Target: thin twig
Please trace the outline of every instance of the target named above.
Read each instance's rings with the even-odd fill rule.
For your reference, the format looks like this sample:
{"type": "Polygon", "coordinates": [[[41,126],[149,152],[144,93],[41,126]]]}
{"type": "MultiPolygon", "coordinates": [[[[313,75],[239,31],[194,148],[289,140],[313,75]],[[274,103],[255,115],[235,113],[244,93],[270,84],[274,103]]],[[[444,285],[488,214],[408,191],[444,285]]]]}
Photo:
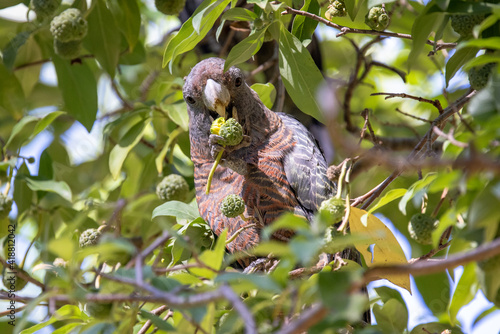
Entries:
{"type": "MultiPolygon", "coordinates": [[[[151,320],[147,320],[146,322],[137,333],[138,334],[145,334],[151,326],[152,325],[152,321],[151,320]]],[[[168,309],[169,308],[165,305],[163,305],[158,308],[151,311],[150,312],[150,313],[155,315],[158,316],[160,315],[168,309]]]]}
{"type": "Polygon", "coordinates": [[[449,133],[445,133],[440,129],[438,127],[434,126],[433,129],[434,133],[438,134],[437,135],[442,137],[448,140],[449,142],[458,147],[465,148],[469,146],[467,143],[464,143],[457,140],[453,137],[453,130],[451,129],[449,133]]]}
{"type": "Polygon", "coordinates": [[[404,93],[390,93],[381,92],[377,93],[372,93],[371,96],[384,95],[386,95],[385,99],[396,98],[394,97],[406,98],[416,100],[420,102],[430,103],[431,104],[441,113],[442,113],[443,109],[439,100],[432,100],[404,93]]]}

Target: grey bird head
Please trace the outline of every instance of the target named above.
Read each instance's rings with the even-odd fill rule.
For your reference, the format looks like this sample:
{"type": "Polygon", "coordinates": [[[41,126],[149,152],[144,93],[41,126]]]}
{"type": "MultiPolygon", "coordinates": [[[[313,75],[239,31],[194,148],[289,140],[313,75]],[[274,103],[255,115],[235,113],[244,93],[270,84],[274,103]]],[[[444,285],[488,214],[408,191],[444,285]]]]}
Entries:
{"type": "Polygon", "coordinates": [[[193,67],[186,79],[183,91],[184,98],[187,104],[190,121],[190,134],[199,140],[209,136],[210,128],[212,121],[219,117],[234,118],[248,131],[259,123],[265,122],[265,107],[260,100],[258,96],[247,84],[244,79],[242,71],[234,66],[224,72],[224,60],[217,58],[209,58],[202,61],[193,67]]]}

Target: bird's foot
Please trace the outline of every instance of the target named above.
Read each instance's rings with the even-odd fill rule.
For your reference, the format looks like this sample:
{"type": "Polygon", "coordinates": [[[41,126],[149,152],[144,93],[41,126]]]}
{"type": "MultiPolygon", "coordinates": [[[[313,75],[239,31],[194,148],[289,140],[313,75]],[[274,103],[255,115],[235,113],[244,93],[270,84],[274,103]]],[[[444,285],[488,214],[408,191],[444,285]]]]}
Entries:
{"type": "Polygon", "coordinates": [[[276,268],[279,263],[279,260],[271,257],[266,257],[268,258],[260,258],[250,263],[250,265],[244,269],[243,273],[248,274],[258,272],[262,272],[267,273],[271,272],[276,268]]]}

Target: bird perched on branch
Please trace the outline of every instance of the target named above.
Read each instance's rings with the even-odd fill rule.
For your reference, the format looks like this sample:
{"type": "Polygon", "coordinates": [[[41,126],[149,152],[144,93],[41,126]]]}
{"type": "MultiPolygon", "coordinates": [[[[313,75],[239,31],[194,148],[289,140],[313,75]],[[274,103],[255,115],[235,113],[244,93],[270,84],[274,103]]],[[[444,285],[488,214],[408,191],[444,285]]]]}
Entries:
{"type": "MultiPolygon", "coordinates": [[[[291,212],[310,220],[322,201],[332,196],[336,187],[326,176],[327,163],[314,138],[300,122],[284,113],[276,113],[267,108],[252,89],[248,86],[240,69],[233,67],[224,72],[224,60],[217,58],[209,58],[198,63],[187,77],[183,91],[184,98],[188,106],[191,150],[191,157],[194,164],[196,196],[201,216],[209,223],[213,231],[218,235],[227,227],[229,236],[245,226],[252,224],[249,228],[243,230],[227,247],[230,252],[243,251],[260,242],[260,230],[285,212],[291,212]],[[227,118],[234,118],[243,128],[243,139],[240,144],[230,147],[224,147],[219,144],[220,137],[210,132],[212,122],[220,116],[227,118]],[[241,196],[246,204],[246,216],[253,218],[249,223],[238,216],[231,218],[225,217],[220,210],[220,205],[225,196],[235,194],[241,196]],[[215,158],[220,151],[224,150],[221,163],[215,170],[210,192],[206,194],[207,179],[215,158]]],[[[286,242],[292,235],[291,231],[279,230],[272,237],[286,242]]]]}

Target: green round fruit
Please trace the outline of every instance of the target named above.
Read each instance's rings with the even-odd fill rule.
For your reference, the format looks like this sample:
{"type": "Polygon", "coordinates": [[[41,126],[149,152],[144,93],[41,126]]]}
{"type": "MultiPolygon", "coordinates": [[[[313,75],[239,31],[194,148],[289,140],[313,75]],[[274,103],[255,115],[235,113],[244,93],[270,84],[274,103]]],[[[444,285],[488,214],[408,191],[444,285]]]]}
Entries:
{"type": "Polygon", "coordinates": [[[432,235],[433,231],[438,227],[439,221],[432,217],[426,214],[419,213],[412,216],[408,225],[408,230],[411,237],[413,239],[419,243],[424,244],[432,244],[432,235]]]}
{"type": "Polygon", "coordinates": [[[183,9],[185,5],[186,1],[187,0],[155,0],[155,6],[157,10],[167,15],[178,15],[183,9]]]}
{"type": "Polygon", "coordinates": [[[238,216],[242,214],[245,210],[245,203],[243,199],[239,196],[235,194],[231,194],[231,195],[226,196],[223,200],[220,205],[220,209],[223,215],[229,218],[233,218],[238,216]]]}
{"type": "Polygon", "coordinates": [[[325,16],[328,20],[333,21],[331,20],[335,17],[343,17],[347,15],[346,9],[345,8],[345,4],[343,0],[333,0],[335,1],[331,1],[330,5],[328,6],[328,10],[326,11],[325,16]]]}
{"type": "Polygon", "coordinates": [[[223,142],[221,144],[225,145],[232,146],[238,145],[242,141],[243,137],[243,130],[241,125],[234,119],[230,117],[225,123],[221,125],[219,135],[223,138],[223,142]]]}
{"type": "Polygon", "coordinates": [[[176,174],[170,174],[164,178],[156,187],[156,193],[158,197],[162,200],[166,201],[170,201],[174,200],[184,202],[187,200],[189,192],[189,186],[185,179],[181,176],[176,174]]]}
{"type": "Polygon", "coordinates": [[[76,40],[67,42],[62,42],[56,39],[54,39],[54,50],[56,54],[63,58],[68,59],[72,59],[77,58],[80,54],[81,48],[81,44],[82,44],[80,40],[76,40]]]}
{"type": "Polygon", "coordinates": [[[329,219],[332,223],[336,223],[342,220],[345,214],[346,207],[344,199],[334,197],[329,199],[322,202],[319,209],[320,212],[327,215],[329,219]]]}
{"type": "Polygon", "coordinates": [[[487,84],[492,71],[496,64],[494,63],[489,63],[481,66],[477,66],[470,69],[469,74],[469,81],[472,88],[476,90],[479,90],[485,87],[487,84]]]}
{"type": "Polygon", "coordinates": [[[9,214],[11,210],[12,206],[13,200],[12,198],[1,193],[0,194],[0,219],[6,218],[9,214]]]}
{"type": "Polygon", "coordinates": [[[100,232],[96,229],[91,228],[86,230],[80,235],[79,242],[80,247],[82,248],[90,246],[95,245],[97,244],[101,236],[101,232],[100,232]]]}
{"type": "Polygon", "coordinates": [[[382,7],[376,6],[371,8],[365,17],[365,24],[369,26],[372,30],[382,31],[388,27],[389,23],[389,17],[384,8],[382,7]]]}
{"type": "Polygon", "coordinates": [[[453,30],[457,33],[464,38],[469,38],[472,36],[473,28],[484,20],[486,16],[485,14],[474,14],[470,15],[464,14],[460,14],[458,15],[451,15],[450,19],[453,30]]]}
{"type": "Polygon", "coordinates": [[[16,265],[15,266],[14,270],[8,269],[4,267],[4,268],[2,272],[2,282],[5,288],[9,291],[19,291],[23,289],[27,284],[27,281],[14,274],[17,272],[21,272],[26,273],[16,265]]]}
{"type": "Polygon", "coordinates": [[[52,17],[61,3],[61,0],[31,0],[31,6],[35,12],[38,20],[41,21],[52,17]]]}
{"type": "Polygon", "coordinates": [[[86,36],[88,28],[87,21],[83,17],[79,9],[73,8],[69,8],[61,13],[61,14],[53,18],[50,25],[50,30],[52,34],[55,39],[61,42],[80,41],[86,36]]]}

